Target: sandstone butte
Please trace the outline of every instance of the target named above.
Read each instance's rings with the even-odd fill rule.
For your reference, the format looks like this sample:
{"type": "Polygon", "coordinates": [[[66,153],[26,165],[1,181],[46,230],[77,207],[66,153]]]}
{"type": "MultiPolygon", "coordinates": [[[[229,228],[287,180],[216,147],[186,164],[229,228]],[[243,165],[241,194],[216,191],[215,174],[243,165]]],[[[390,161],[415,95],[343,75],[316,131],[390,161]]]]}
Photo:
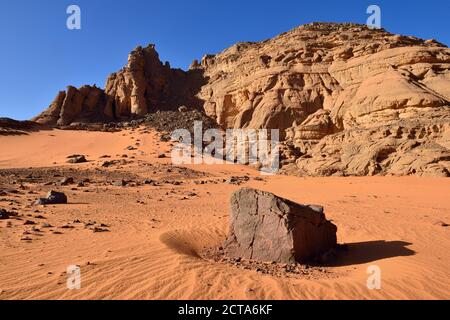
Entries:
{"type": "Polygon", "coordinates": [[[40,124],[64,126],[77,122],[107,122],[141,117],[157,110],[175,110],[182,105],[202,110],[224,128],[265,128],[280,129],[282,138],[282,173],[317,176],[410,175],[450,176],[450,49],[435,40],[423,40],[415,37],[392,34],[382,29],[372,30],[363,25],[351,24],[313,23],[304,25],[266,41],[238,43],[218,54],[204,56],[201,61],[194,61],[188,71],[171,68],[168,62],[162,64],[153,44],[145,48],[138,47],[130,53],[127,65],[121,70],[110,75],[104,90],[94,86],[68,87],[67,91],[59,93],[48,109],[33,119],[40,124]]]}

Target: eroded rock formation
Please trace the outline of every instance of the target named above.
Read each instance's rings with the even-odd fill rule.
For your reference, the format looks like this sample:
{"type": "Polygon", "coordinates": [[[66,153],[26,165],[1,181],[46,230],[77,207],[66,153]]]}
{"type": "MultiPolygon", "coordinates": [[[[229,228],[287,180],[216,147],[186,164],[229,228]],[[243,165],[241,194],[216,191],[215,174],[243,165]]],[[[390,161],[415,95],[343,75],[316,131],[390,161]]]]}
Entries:
{"type": "Polygon", "coordinates": [[[93,86],[84,86],[78,89],[72,86],[68,86],[67,91],[60,91],[57,96],[48,109],[32,120],[42,124],[55,125],[68,125],[74,122],[85,122],[104,121],[111,115],[105,112],[104,107],[106,104],[106,97],[103,90],[93,86]]]}
{"type": "Polygon", "coordinates": [[[160,60],[153,44],[145,48],[139,47],[130,53],[127,66],[120,71],[111,75],[108,79],[105,91],[107,96],[110,97],[107,107],[108,112],[112,112],[116,118],[127,116],[143,116],[148,113],[160,110],[175,110],[182,106],[187,106],[191,108],[197,108],[201,107],[201,103],[196,95],[205,81],[200,70],[194,70],[186,72],[180,69],[172,69],[167,61],[164,65],[160,60]]]}
{"type": "Polygon", "coordinates": [[[159,110],[175,110],[182,105],[186,105],[192,108],[200,108],[201,104],[196,95],[204,81],[200,70],[186,72],[179,69],[172,69],[168,63],[162,64],[153,44],[145,48],[138,47],[130,53],[127,65],[121,70],[109,76],[105,90],[90,86],[84,86],[78,89],[71,86],[59,93],[48,109],[32,120],[42,124],[66,126],[75,122],[104,122],[118,120],[127,120],[142,117],[147,114],[159,110]]]}
{"type": "Polygon", "coordinates": [[[450,49],[434,40],[425,41],[417,38],[391,34],[383,30],[371,30],[364,25],[315,23],[302,26],[272,39],[257,43],[240,43],[214,56],[205,56],[200,64],[192,67],[202,69],[209,82],[202,89],[200,96],[205,102],[204,107],[208,115],[217,119],[218,123],[225,127],[240,128],[279,128],[285,141],[284,155],[284,171],[291,174],[312,175],[365,175],[384,174],[405,175],[409,174],[450,176],[450,171],[450,49]]]}
{"type": "Polygon", "coordinates": [[[152,45],[146,48],[139,47],[130,54],[127,66],[109,77],[105,90],[87,86],[79,89],[69,87],[68,91],[59,93],[49,109],[35,119],[39,123],[65,125],[79,121],[107,121],[140,117],[156,110],[175,110],[182,105],[201,109],[224,128],[278,128],[284,141],[282,165],[285,173],[307,175],[402,175],[409,174],[450,176],[450,49],[434,40],[424,40],[410,36],[395,35],[382,30],[371,30],[364,25],[321,23],[314,23],[299,27],[266,41],[255,43],[239,43],[217,55],[205,55],[201,61],[194,60],[189,71],[175,70],[162,63],[152,45]]]}

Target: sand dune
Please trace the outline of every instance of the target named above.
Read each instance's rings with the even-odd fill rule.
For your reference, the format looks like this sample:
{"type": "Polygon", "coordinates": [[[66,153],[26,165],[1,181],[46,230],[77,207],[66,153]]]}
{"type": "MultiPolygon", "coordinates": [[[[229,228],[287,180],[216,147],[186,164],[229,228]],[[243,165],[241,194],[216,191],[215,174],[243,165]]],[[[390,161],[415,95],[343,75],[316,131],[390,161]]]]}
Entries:
{"type": "Polygon", "coordinates": [[[303,178],[283,176],[263,177],[262,181],[253,179],[260,174],[251,168],[235,165],[191,165],[178,168],[171,165],[170,158],[157,158],[162,153],[169,155],[170,145],[159,141],[156,133],[149,134],[134,130],[112,133],[60,131],[37,132],[22,136],[0,136],[0,190],[19,190],[0,197],[0,208],[19,211],[22,220],[0,220],[0,299],[450,299],[450,228],[445,226],[450,220],[450,180],[443,178],[391,177],[337,178],[303,178]],[[324,205],[327,215],[338,227],[338,242],[349,244],[349,250],[330,265],[306,277],[278,277],[224,263],[218,263],[202,259],[201,252],[204,248],[219,245],[226,237],[229,220],[228,202],[232,192],[245,185],[265,190],[300,203],[324,205]],[[66,193],[70,199],[68,205],[32,206],[31,202],[51,189],[57,189],[66,193]],[[66,286],[66,268],[70,265],[80,265],[82,274],[81,290],[68,290],[66,286]],[[372,265],[380,267],[382,274],[381,290],[368,290],[366,269],[372,265]],[[70,174],[77,181],[87,177],[92,180],[83,187],[45,185],[45,181],[54,182],[70,174]],[[71,154],[85,154],[89,162],[76,165],[66,164],[66,157],[71,154]],[[248,175],[251,181],[240,186],[224,183],[223,178],[248,175]],[[89,221],[101,222],[110,231],[95,233],[83,226],[89,221]],[[101,168],[103,154],[111,156],[108,160],[127,160],[112,167],[101,168]],[[110,182],[122,178],[131,181],[126,187],[113,186],[110,182]],[[30,225],[24,225],[25,220],[35,221],[42,232],[32,231],[30,225]],[[160,186],[138,185],[145,179],[160,181],[160,186]],[[32,241],[21,241],[25,230],[32,241]],[[48,229],[40,228],[42,222],[55,226],[48,229]],[[136,145],[137,150],[125,150],[129,145],[136,145]],[[163,180],[176,180],[182,184],[177,185],[163,180]],[[204,180],[207,184],[194,184],[195,180],[204,180]],[[24,179],[31,174],[37,181],[24,179]]]}

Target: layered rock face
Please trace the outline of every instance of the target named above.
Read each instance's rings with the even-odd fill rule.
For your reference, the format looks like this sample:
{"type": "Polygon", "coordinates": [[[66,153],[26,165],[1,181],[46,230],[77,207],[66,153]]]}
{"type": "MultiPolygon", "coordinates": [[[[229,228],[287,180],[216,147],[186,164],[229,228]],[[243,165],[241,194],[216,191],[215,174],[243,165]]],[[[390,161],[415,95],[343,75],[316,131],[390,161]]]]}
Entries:
{"type": "Polygon", "coordinates": [[[86,122],[103,121],[111,116],[105,113],[106,97],[103,90],[92,86],[84,86],[78,89],[69,85],[66,91],[59,92],[57,96],[48,109],[33,119],[32,120],[38,122],[36,123],[51,125],[68,125],[74,122],[86,122]]]}
{"type": "Polygon", "coordinates": [[[153,44],[145,48],[138,47],[130,53],[127,65],[120,71],[109,76],[105,90],[90,86],[84,86],[78,89],[70,86],[67,90],[59,93],[48,109],[32,120],[44,124],[65,126],[75,122],[104,122],[118,120],[126,120],[140,117],[157,110],[173,110],[182,105],[186,105],[192,108],[200,108],[201,104],[196,95],[204,81],[200,70],[186,72],[178,69],[172,69],[168,63],[162,64],[153,44]]]}
{"type": "Polygon", "coordinates": [[[306,206],[294,203],[288,200],[280,198],[270,193],[253,189],[241,189],[233,194],[231,200],[231,220],[230,231],[223,249],[229,257],[249,259],[270,262],[286,263],[307,262],[315,259],[335,247],[337,243],[336,235],[337,227],[326,219],[321,206],[306,206]]]}
{"type": "Polygon", "coordinates": [[[284,171],[291,174],[312,175],[362,175],[387,174],[450,175],[449,129],[450,111],[450,49],[433,40],[426,41],[413,37],[394,35],[382,30],[371,30],[362,25],[314,23],[302,26],[273,39],[257,43],[240,43],[215,56],[205,56],[200,65],[193,66],[203,70],[209,81],[202,89],[200,96],[204,102],[205,111],[225,127],[240,128],[279,128],[285,141],[284,171]]]}
{"type": "Polygon", "coordinates": [[[288,174],[322,176],[336,175],[340,176],[351,175],[361,176],[370,175],[411,175],[448,177],[450,169],[450,118],[447,111],[425,109],[410,111],[414,118],[399,120],[386,124],[374,120],[373,127],[348,129],[336,134],[326,136],[320,140],[287,140],[285,155],[287,159],[284,163],[283,171],[288,174]]]}
{"type": "Polygon", "coordinates": [[[127,116],[143,116],[148,113],[160,110],[175,110],[182,106],[187,106],[191,108],[197,108],[201,107],[201,103],[196,95],[205,81],[200,70],[194,70],[186,72],[179,69],[172,69],[168,62],[162,64],[156,51],[153,44],[145,48],[139,47],[130,53],[127,66],[120,71],[111,75],[108,79],[105,90],[106,94],[110,98],[107,105],[108,112],[112,112],[117,118],[127,116]]]}

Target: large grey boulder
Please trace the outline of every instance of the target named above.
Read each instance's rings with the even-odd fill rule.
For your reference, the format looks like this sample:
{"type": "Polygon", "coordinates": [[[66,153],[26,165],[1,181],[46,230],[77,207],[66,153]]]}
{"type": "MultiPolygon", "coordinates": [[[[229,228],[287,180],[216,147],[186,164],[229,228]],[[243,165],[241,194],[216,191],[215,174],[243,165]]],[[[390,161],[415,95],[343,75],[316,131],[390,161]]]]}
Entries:
{"type": "Polygon", "coordinates": [[[229,257],[281,263],[293,263],[298,262],[302,263],[312,261],[335,247],[337,243],[336,233],[338,228],[326,219],[322,207],[318,206],[306,206],[278,197],[271,193],[253,189],[245,188],[234,193],[231,198],[231,223],[228,237],[224,245],[225,254],[229,257]]]}

